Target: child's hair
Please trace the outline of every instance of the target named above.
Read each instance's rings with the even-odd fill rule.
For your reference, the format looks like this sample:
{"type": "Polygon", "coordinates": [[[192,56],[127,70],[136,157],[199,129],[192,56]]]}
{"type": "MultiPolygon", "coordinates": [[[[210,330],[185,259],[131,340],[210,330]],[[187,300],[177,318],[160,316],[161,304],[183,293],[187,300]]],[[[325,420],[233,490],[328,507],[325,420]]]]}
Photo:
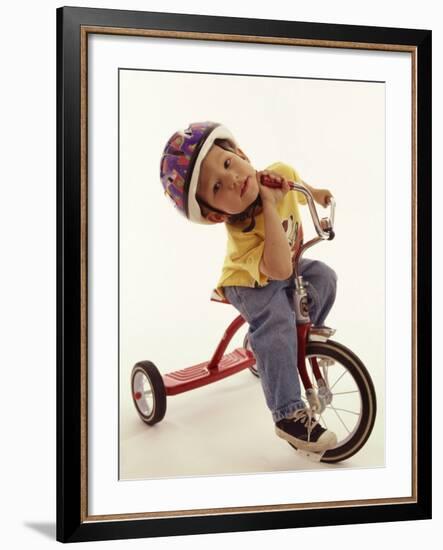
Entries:
{"type": "MultiPolygon", "coordinates": [[[[230,215],[226,223],[232,224],[239,223],[251,217],[251,223],[243,229],[243,232],[249,232],[253,230],[255,226],[255,210],[262,205],[261,198],[259,194],[255,201],[250,205],[241,213],[230,215]]],[[[213,145],[216,145],[227,151],[237,154],[235,146],[229,139],[221,138],[214,139],[213,145]]],[[[210,211],[224,214],[226,212],[221,211],[210,205],[196,194],[196,199],[201,209],[203,215],[207,215],[210,211]]]]}

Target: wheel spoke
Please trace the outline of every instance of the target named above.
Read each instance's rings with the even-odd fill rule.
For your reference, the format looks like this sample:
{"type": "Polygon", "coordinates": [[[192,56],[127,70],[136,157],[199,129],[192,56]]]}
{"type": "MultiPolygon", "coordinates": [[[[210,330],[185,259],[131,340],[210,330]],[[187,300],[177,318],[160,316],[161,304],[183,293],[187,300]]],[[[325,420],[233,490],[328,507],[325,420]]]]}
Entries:
{"type": "Polygon", "coordinates": [[[358,416],[360,415],[360,412],[352,411],[351,411],[347,409],[339,408],[331,406],[326,407],[334,410],[335,411],[340,411],[345,412],[358,416]]]}
{"type": "Polygon", "coordinates": [[[351,432],[346,425],[341,417],[338,413],[336,409],[332,406],[331,406],[327,408],[331,408],[335,413],[340,421],[341,422],[348,433],[349,435],[351,432]]]}
{"type": "Polygon", "coordinates": [[[358,394],[361,393],[357,390],[352,390],[354,391],[340,392],[336,392],[334,393],[334,397],[340,395],[344,395],[358,393],[358,394]]]}
{"type": "Polygon", "coordinates": [[[332,390],[337,384],[337,383],[349,372],[345,369],[341,376],[334,382],[333,386],[329,388],[332,392],[332,390]]]}

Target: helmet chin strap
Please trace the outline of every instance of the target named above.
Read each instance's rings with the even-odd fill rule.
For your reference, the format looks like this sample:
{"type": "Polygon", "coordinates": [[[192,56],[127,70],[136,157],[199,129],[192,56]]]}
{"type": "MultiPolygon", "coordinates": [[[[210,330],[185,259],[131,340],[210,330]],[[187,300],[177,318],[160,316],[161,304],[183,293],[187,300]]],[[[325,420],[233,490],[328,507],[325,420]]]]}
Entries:
{"type": "Polygon", "coordinates": [[[253,207],[257,206],[261,206],[260,194],[256,199],[243,211],[237,214],[232,214],[212,206],[205,201],[201,198],[198,199],[198,202],[212,212],[213,212],[227,216],[231,221],[234,217],[234,221],[240,221],[249,217],[250,212],[253,207]]]}
{"type": "Polygon", "coordinates": [[[231,214],[210,205],[207,202],[200,198],[198,200],[200,204],[205,207],[212,212],[214,212],[228,217],[228,223],[236,223],[244,221],[249,218],[251,218],[250,224],[241,231],[246,233],[251,231],[255,226],[255,212],[258,207],[262,206],[260,193],[253,202],[243,211],[237,214],[231,214]]]}
{"type": "Polygon", "coordinates": [[[251,217],[251,223],[241,231],[246,233],[251,231],[255,226],[255,213],[256,209],[262,205],[260,193],[253,202],[242,212],[238,214],[230,215],[228,219],[229,223],[234,223],[243,221],[251,217]]]}

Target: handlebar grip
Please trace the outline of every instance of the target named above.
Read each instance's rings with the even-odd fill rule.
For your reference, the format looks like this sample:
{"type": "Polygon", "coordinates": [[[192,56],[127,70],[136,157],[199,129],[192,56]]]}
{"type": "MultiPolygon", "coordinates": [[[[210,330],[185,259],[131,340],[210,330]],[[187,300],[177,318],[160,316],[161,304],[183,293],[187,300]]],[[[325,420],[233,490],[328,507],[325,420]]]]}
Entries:
{"type": "Polygon", "coordinates": [[[271,176],[267,175],[262,175],[260,179],[261,184],[268,187],[273,188],[281,188],[281,183],[278,182],[274,180],[271,176]]]}

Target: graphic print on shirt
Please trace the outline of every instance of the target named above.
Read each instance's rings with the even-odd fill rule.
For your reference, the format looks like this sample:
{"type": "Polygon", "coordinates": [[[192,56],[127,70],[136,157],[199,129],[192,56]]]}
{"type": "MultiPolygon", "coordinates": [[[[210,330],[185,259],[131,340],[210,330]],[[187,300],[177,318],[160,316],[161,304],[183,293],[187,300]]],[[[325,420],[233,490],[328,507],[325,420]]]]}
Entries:
{"type": "Polygon", "coordinates": [[[303,232],[302,227],[300,223],[294,221],[294,216],[290,214],[289,218],[282,221],[282,225],[288,240],[291,251],[292,256],[296,255],[295,254],[302,244],[303,240],[303,232]]]}

